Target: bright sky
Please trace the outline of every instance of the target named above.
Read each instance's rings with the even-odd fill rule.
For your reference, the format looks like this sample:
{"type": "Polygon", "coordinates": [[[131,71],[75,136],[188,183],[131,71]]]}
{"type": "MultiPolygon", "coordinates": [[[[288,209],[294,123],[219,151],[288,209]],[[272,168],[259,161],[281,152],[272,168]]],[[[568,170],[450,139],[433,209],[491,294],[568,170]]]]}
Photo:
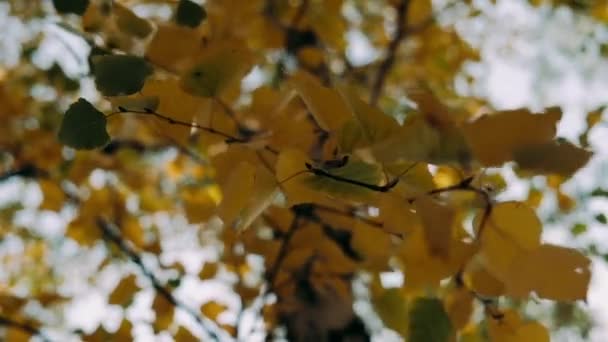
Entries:
{"type": "MultiPolygon", "coordinates": [[[[524,0],[498,0],[495,6],[488,0],[475,0],[485,14],[458,24],[459,31],[475,46],[480,48],[485,63],[467,65],[465,72],[476,79],[475,86],[461,89],[465,93],[487,97],[496,108],[513,108],[523,106],[538,108],[554,105],[561,105],[565,113],[559,128],[559,135],[575,141],[584,126],[584,113],[606,103],[608,88],[608,62],[599,57],[597,49],[587,40],[591,32],[598,40],[608,40],[608,32],[589,22],[576,18],[567,11],[558,11],[552,16],[547,10],[530,8],[524,0]],[[584,54],[580,49],[587,44],[584,54]]],[[[64,260],[68,262],[78,263],[78,267],[66,267],[66,279],[73,279],[65,288],[69,290],[80,289],[80,294],[74,304],[65,310],[71,326],[91,331],[101,321],[110,329],[114,329],[122,314],[119,310],[105,306],[106,296],[119,280],[120,268],[111,268],[101,275],[98,289],[82,290],[86,283],[76,274],[70,277],[70,271],[88,273],[81,268],[84,262],[92,272],[101,260],[101,251],[85,254],[78,253],[74,245],[61,245],[62,254],[75,256],[64,260]]],[[[593,223],[592,216],[599,212],[608,213],[608,200],[596,199],[586,204],[585,210],[594,213],[586,217],[580,212],[561,220],[554,228],[547,227],[543,237],[545,241],[574,246],[583,247],[594,241],[602,250],[608,250],[608,235],[605,227],[593,223]],[[575,240],[567,233],[570,224],[580,219],[591,222],[588,233],[575,240]]],[[[17,195],[27,204],[18,219],[26,226],[43,226],[45,232],[51,236],[63,234],[65,221],[72,215],[68,212],[35,215],[33,210],[41,200],[40,193],[36,188],[19,181],[8,181],[0,185],[0,204],[17,195]]],[[[567,192],[574,194],[600,186],[608,187],[608,177],[606,177],[608,149],[605,144],[608,139],[608,126],[596,128],[590,140],[596,154],[588,167],[577,174],[566,187],[567,192]]],[[[592,331],[590,341],[608,342],[608,267],[603,260],[593,260],[593,277],[587,305],[597,325],[592,331]]],[[[204,259],[213,258],[213,253],[193,245],[179,244],[188,240],[186,235],[176,246],[168,246],[167,258],[185,261],[185,266],[197,271],[204,259]]],[[[210,296],[228,292],[224,283],[214,282],[202,286],[187,277],[178,292],[191,303],[200,303],[210,296]]],[[[349,43],[347,54],[355,64],[366,64],[378,55],[360,32],[350,31],[347,36],[349,43]]],[[[53,38],[53,26],[49,25],[50,34],[39,53],[39,62],[43,64],[56,60],[64,65],[69,72],[78,73],[75,63],[64,56],[63,49],[53,38]]],[[[149,308],[152,297],[152,291],[138,295],[134,306],[126,312],[129,317],[149,318],[153,314],[149,308]]],[[[0,35],[0,48],[5,49],[12,45],[11,40],[24,35],[23,28],[12,28],[19,23],[6,23],[0,3],[0,23],[13,33],[0,35]]],[[[521,198],[527,194],[527,187],[517,183],[503,198],[521,198]]],[[[151,329],[142,326],[135,328],[139,341],[150,341],[151,329]]],[[[171,222],[169,217],[156,217],[171,227],[187,226],[185,222],[171,222]]],[[[228,306],[236,311],[238,304],[235,297],[223,296],[228,306]]],[[[85,45],[66,35],[67,42],[82,50],[85,45]]],[[[255,71],[247,80],[247,88],[257,85],[255,71]]],[[[382,334],[378,341],[388,341],[393,334],[382,334]]],[[[572,336],[562,336],[563,340],[573,341],[572,336]]],[[[235,317],[227,314],[225,318],[230,321],[235,317]]],[[[167,335],[158,341],[171,340],[167,335]]]]}

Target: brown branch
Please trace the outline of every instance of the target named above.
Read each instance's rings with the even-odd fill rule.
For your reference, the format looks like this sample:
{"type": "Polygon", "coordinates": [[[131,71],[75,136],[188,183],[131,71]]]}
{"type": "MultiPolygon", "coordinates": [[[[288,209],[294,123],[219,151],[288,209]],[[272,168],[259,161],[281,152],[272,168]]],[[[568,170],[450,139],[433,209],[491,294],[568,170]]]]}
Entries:
{"type": "Polygon", "coordinates": [[[0,326],[4,326],[20,330],[24,332],[33,336],[37,336],[44,341],[50,341],[50,339],[43,334],[39,329],[29,324],[24,322],[20,322],[4,316],[0,316],[0,326]]]}
{"type": "Polygon", "coordinates": [[[39,168],[33,164],[28,163],[17,169],[7,171],[1,174],[0,175],[0,182],[7,180],[12,177],[18,176],[19,177],[30,178],[34,179],[39,178],[48,178],[49,176],[47,171],[39,168]]]}
{"type": "Polygon", "coordinates": [[[437,17],[444,11],[456,5],[459,1],[452,1],[439,10],[435,12],[415,26],[407,27],[407,21],[408,9],[410,0],[402,0],[396,8],[398,14],[395,34],[389,44],[385,58],[380,65],[372,86],[372,90],[370,96],[370,104],[375,105],[378,101],[383,89],[388,75],[395,62],[397,52],[401,43],[409,36],[423,31],[436,21],[437,17]]]}
{"type": "Polygon", "coordinates": [[[288,248],[292,238],[300,226],[300,218],[297,212],[287,232],[283,235],[281,245],[278,253],[272,268],[268,271],[266,276],[268,284],[269,284],[267,292],[272,292],[274,288],[274,284],[284,260],[287,256],[289,250],[288,248]]]}
{"type": "Polygon", "coordinates": [[[410,0],[401,0],[396,7],[397,14],[396,31],[388,46],[386,56],[380,65],[372,86],[370,97],[370,105],[376,105],[381,94],[388,74],[394,63],[398,49],[402,41],[406,38],[407,34],[406,28],[408,11],[410,0]]]}
{"type": "Polygon", "coordinates": [[[96,222],[98,227],[102,232],[104,239],[112,243],[117,247],[135,264],[136,264],[145,277],[149,280],[157,293],[164,298],[173,306],[184,311],[193,318],[212,340],[218,341],[222,340],[216,331],[218,327],[212,327],[212,322],[207,318],[201,315],[177,299],[170,290],[163,286],[161,282],[154,274],[154,273],[145,266],[141,257],[122,237],[113,224],[98,216],[96,222]]]}
{"type": "Polygon", "coordinates": [[[308,163],[305,164],[307,170],[317,176],[326,177],[336,181],[350,184],[365,188],[373,191],[382,192],[387,192],[393,188],[397,185],[399,181],[399,176],[384,185],[379,185],[371,184],[348,178],[337,175],[332,174],[322,169],[315,167],[308,163]]]}

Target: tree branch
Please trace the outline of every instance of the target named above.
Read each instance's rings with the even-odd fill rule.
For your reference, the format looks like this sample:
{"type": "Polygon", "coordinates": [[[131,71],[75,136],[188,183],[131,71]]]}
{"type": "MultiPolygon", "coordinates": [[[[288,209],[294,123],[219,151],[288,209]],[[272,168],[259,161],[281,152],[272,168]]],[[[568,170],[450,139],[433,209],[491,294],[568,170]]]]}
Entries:
{"type": "Polygon", "coordinates": [[[103,238],[117,246],[134,264],[136,264],[145,277],[148,278],[156,292],[167,300],[171,305],[184,311],[194,319],[208,336],[213,340],[218,341],[222,340],[216,331],[218,328],[213,326],[211,321],[177,299],[160,281],[144,264],[139,254],[131,248],[112,224],[100,217],[96,220],[98,228],[102,231],[103,238]]]}
{"type": "Polygon", "coordinates": [[[38,336],[44,341],[50,341],[50,339],[43,334],[39,329],[29,324],[24,322],[20,322],[4,316],[0,316],[0,326],[4,326],[20,330],[24,332],[33,336],[38,336]]]}
{"type": "Polygon", "coordinates": [[[389,44],[385,58],[381,63],[373,83],[370,98],[370,105],[376,105],[383,90],[387,76],[394,64],[397,52],[400,45],[406,38],[413,34],[419,33],[427,28],[436,21],[438,15],[442,12],[456,5],[459,1],[452,1],[436,12],[432,13],[429,17],[424,20],[417,25],[410,27],[407,26],[407,17],[410,0],[403,0],[396,6],[397,14],[396,32],[389,44]]]}
{"type": "MultiPolygon", "coordinates": [[[[119,114],[126,114],[128,113],[142,115],[148,115],[166,122],[170,124],[193,128],[223,137],[228,145],[236,143],[244,144],[252,142],[251,138],[253,135],[243,138],[234,136],[225,132],[216,129],[212,127],[205,126],[195,123],[174,119],[169,116],[150,109],[138,110],[119,107],[118,111],[107,114],[106,118],[119,114]]],[[[269,146],[265,145],[264,149],[274,154],[278,154],[278,151],[269,146]]],[[[221,104],[224,102],[217,102],[221,104]]]]}
{"type": "Polygon", "coordinates": [[[372,86],[370,97],[370,105],[376,105],[384,87],[387,76],[395,61],[397,51],[402,41],[406,38],[407,34],[406,28],[408,11],[410,0],[401,0],[396,8],[397,16],[396,31],[388,46],[386,56],[380,65],[372,86]]]}

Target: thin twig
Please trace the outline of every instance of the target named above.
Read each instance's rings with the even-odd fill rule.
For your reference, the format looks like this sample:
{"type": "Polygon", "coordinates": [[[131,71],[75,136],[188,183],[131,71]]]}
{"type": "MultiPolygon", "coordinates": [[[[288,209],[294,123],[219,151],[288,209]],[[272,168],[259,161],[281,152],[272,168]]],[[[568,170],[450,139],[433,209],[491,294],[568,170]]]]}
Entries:
{"type": "Polygon", "coordinates": [[[0,326],[5,326],[17,329],[22,331],[33,336],[37,336],[44,341],[50,341],[50,339],[46,336],[37,328],[31,325],[24,322],[20,322],[4,316],[0,316],[0,326]]]}
{"type": "Polygon", "coordinates": [[[415,26],[407,27],[407,21],[408,9],[410,0],[403,0],[396,6],[397,14],[397,20],[395,33],[387,48],[386,56],[380,65],[372,86],[370,97],[370,105],[376,105],[385,85],[387,76],[394,64],[399,46],[409,36],[423,31],[436,21],[437,17],[444,11],[456,5],[459,1],[452,1],[439,10],[435,12],[415,26]]]}
{"type": "Polygon", "coordinates": [[[274,288],[274,282],[275,282],[283,262],[287,255],[289,250],[289,245],[295,233],[300,226],[300,217],[296,214],[288,230],[283,237],[280,248],[274,263],[272,267],[267,273],[268,291],[266,292],[271,292],[274,288]]]}
{"type": "Polygon", "coordinates": [[[308,163],[305,164],[307,170],[315,175],[329,178],[339,182],[347,183],[369,189],[370,190],[380,192],[387,192],[393,188],[397,185],[399,181],[398,177],[392,180],[384,185],[379,185],[371,184],[348,178],[337,175],[332,174],[322,169],[315,167],[308,163]]]}
{"type": "Polygon", "coordinates": [[[174,119],[166,115],[157,112],[152,110],[138,110],[119,107],[119,111],[111,113],[105,116],[108,118],[117,114],[130,113],[135,114],[152,116],[162,120],[170,124],[178,125],[187,127],[194,128],[205,131],[209,133],[217,135],[225,138],[233,142],[244,143],[250,142],[248,140],[242,139],[221,131],[215,129],[211,127],[203,126],[195,123],[174,119]]]}
{"type": "Polygon", "coordinates": [[[410,0],[401,0],[396,8],[397,14],[397,18],[395,34],[389,43],[386,55],[380,65],[372,86],[370,97],[370,105],[376,105],[384,86],[387,76],[395,61],[397,51],[402,41],[406,38],[407,34],[406,28],[407,22],[408,11],[410,0]]]}
{"type": "MultiPolygon", "coordinates": [[[[149,109],[141,110],[130,109],[122,107],[119,107],[117,111],[107,114],[105,118],[108,118],[118,114],[126,114],[128,113],[142,115],[148,115],[164,121],[170,124],[193,128],[208,132],[225,138],[225,143],[230,144],[245,144],[252,143],[251,136],[244,138],[237,137],[211,127],[205,126],[195,123],[174,119],[167,115],[149,109]]],[[[278,156],[279,151],[265,144],[264,149],[278,156]]]]}
{"type": "Polygon", "coordinates": [[[157,293],[167,300],[173,306],[182,310],[192,317],[200,326],[205,333],[213,340],[220,341],[221,339],[217,332],[217,328],[211,326],[212,324],[209,319],[201,315],[177,299],[161,282],[144,264],[139,254],[130,247],[127,243],[120,235],[112,224],[100,217],[97,217],[97,225],[102,232],[104,238],[117,246],[133,263],[137,265],[140,270],[151,283],[157,293]]]}

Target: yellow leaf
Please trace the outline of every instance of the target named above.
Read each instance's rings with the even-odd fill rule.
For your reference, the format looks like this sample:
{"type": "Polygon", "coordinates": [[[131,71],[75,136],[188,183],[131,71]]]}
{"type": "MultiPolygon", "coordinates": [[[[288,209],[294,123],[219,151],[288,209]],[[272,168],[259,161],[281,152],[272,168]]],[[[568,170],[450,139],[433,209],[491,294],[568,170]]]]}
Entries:
{"type": "Polygon", "coordinates": [[[381,271],[385,270],[389,259],[393,253],[393,247],[391,236],[385,232],[380,228],[370,226],[362,222],[357,221],[353,230],[353,234],[351,242],[352,248],[365,260],[365,264],[369,269],[381,271]]]}
{"type": "Polygon", "coordinates": [[[112,7],[113,14],[117,25],[120,30],[126,33],[137,37],[138,38],[144,38],[152,32],[152,27],[150,23],[146,20],[141,18],[136,15],[128,8],[124,6],[119,3],[114,3],[112,7]]]}
{"type": "Polygon", "coordinates": [[[445,309],[451,321],[454,328],[458,330],[463,329],[469,321],[473,312],[473,300],[474,298],[470,290],[464,287],[459,287],[451,290],[446,296],[444,302],[445,309]]]}
{"type": "Polygon", "coordinates": [[[249,227],[250,224],[265,210],[269,207],[279,191],[278,185],[274,175],[268,171],[266,167],[262,165],[258,165],[255,172],[255,178],[252,193],[246,205],[241,212],[237,226],[237,230],[241,231],[249,227]]]}
{"type": "Polygon", "coordinates": [[[494,206],[489,216],[486,220],[484,226],[479,229],[479,226],[482,214],[474,222],[481,240],[481,250],[480,252],[486,267],[496,278],[504,282],[508,280],[509,276],[509,270],[514,260],[521,254],[534,250],[540,246],[540,239],[542,228],[541,223],[533,210],[523,203],[517,202],[504,202],[494,206]]]}
{"type": "Polygon", "coordinates": [[[55,182],[44,179],[39,180],[39,185],[43,195],[43,201],[40,207],[42,209],[55,211],[59,211],[63,206],[65,200],[65,196],[63,191],[59,185],[55,182]]]}
{"type": "Polygon", "coordinates": [[[135,275],[129,275],[121,280],[110,295],[109,298],[108,303],[114,305],[127,305],[132,299],[135,294],[139,289],[136,283],[136,279],[135,275]]]}
{"type": "Polygon", "coordinates": [[[187,329],[182,326],[180,326],[174,336],[175,341],[178,342],[196,342],[200,341],[200,339],[196,337],[187,329]]]}
{"type": "Polygon", "coordinates": [[[120,228],[121,228],[122,233],[127,240],[131,242],[134,246],[138,248],[142,248],[145,244],[145,240],[143,228],[139,222],[138,218],[130,216],[123,220],[120,228]]]}
{"type": "Polygon", "coordinates": [[[316,68],[323,64],[325,60],[324,51],[321,49],[314,47],[305,47],[298,50],[297,54],[299,59],[303,64],[312,68],[316,68]]]}
{"type": "Polygon", "coordinates": [[[81,216],[70,222],[67,228],[66,235],[67,236],[80,244],[84,246],[91,246],[97,242],[102,238],[101,234],[99,230],[95,225],[94,221],[88,219],[81,216]]]}
{"type": "Polygon", "coordinates": [[[133,328],[133,327],[132,323],[128,320],[127,319],[123,319],[123,320],[117,331],[114,334],[114,338],[118,341],[129,341],[133,340],[132,332],[133,328]]]}
{"type": "Polygon", "coordinates": [[[345,85],[338,88],[340,94],[350,109],[361,131],[361,136],[365,140],[361,142],[366,146],[383,140],[389,137],[399,129],[399,124],[394,118],[384,113],[377,108],[365,102],[358,96],[353,88],[345,85]]]}
{"type": "Polygon", "coordinates": [[[415,116],[406,121],[403,125],[372,147],[372,152],[374,156],[379,162],[388,163],[403,161],[407,162],[430,161],[431,157],[440,148],[440,137],[437,130],[430,126],[422,116],[415,116]]]}
{"type": "Polygon", "coordinates": [[[203,315],[208,318],[212,320],[217,321],[218,316],[223,312],[227,310],[227,307],[223,304],[218,303],[214,301],[210,301],[202,305],[200,310],[203,315]]]}
{"type": "Polygon", "coordinates": [[[155,34],[148,46],[145,54],[146,58],[154,64],[173,71],[180,70],[186,62],[202,50],[204,43],[202,34],[197,30],[174,24],[160,24],[155,34]]]}
{"type": "Polygon", "coordinates": [[[554,141],[538,145],[524,146],[518,149],[514,150],[514,159],[521,168],[541,173],[551,173],[560,175],[564,177],[569,177],[588,162],[593,153],[589,151],[576,146],[566,141],[554,141]]]}
{"type": "Polygon", "coordinates": [[[221,185],[222,189],[222,201],[219,205],[217,211],[218,215],[226,225],[232,225],[250,199],[253,194],[256,174],[256,168],[248,162],[240,162],[231,173],[226,182],[221,185]]]}
{"type": "Polygon", "coordinates": [[[380,210],[380,218],[384,225],[384,229],[390,232],[404,234],[411,232],[418,225],[420,225],[420,217],[413,212],[413,206],[399,196],[392,192],[388,192],[380,195],[378,198],[378,206],[380,210]]]}
{"type": "Polygon", "coordinates": [[[29,333],[23,330],[24,329],[14,328],[9,326],[6,330],[4,334],[4,338],[6,338],[6,341],[17,342],[29,342],[32,335],[29,333]]]}
{"type": "Polygon", "coordinates": [[[544,244],[538,248],[518,256],[511,265],[506,283],[507,294],[514,297],[521,298],[527,297],[530,292],[534,291],[539,297],[562,301],[585,300],[590,279],[590,260],[579,252],[573,249],[548,244],[544,244]]]}
{"type": "Polygon", "coordinates": [[[220,95],[229,88],[233,86],[238,86],[241,79],[251,68],[254,62],[252,52],[248,50],[242,42],[230,41],[218,43],[212,43],[204,49],[201,55],[195,58],[182,74],[181,79],[181,85],[184,90],[193,95],[203,97],[215,97],[220,95]]]}
{"type": "Polygon", "coordinates": [[[408,313],[407,302],[401,290],[396,288],[387,289],[376,295],[372,298],[372,302],[376,311],[386,326],[391,329],[396,331],[402,336],[407,336],[408,332],[408,313]]]}
{"type": "Polygon", "coordinates": [[[430,253],[424,233],[424,229],[420,226],[416,226],[405,238],[402,244],[399,256],[405,269],[405,289],[413,291],[428,288],[437,288],[441,280],[455,274],[470,258],[474,251],[473,246],[456,239],[451,239],[451,244],[449,248],[451,252],[448,259],[434,256],[430,253]]]}
{"type": "MultiPolygon", "coordinates": [[[[164,80],[151,80],[146,82],[140,93],[145,97],[157,97],[159,101],[158,111],[163,115],[175,120],[189,124],[198,113],[202,112],[207,104],[205,100],[190,95],[181,90],[177,81],[172,79],[164,80]]],[[[158,133],[168,137],[186,146],[192,128],[188,126],[170,123],[164,120],[160,120],[155,118],[154,123],[158,129],[158,133]]]]}
{"type": "Polygon", "coordinates": [[[452,238],[452,226],[454,221],[455,213],[453,209],[445,205],[439,203],[429,196],[423,196],[416,199],[415,203],[416,212],[421,219],[424,229],[424,233],[429,249],[431,255],[447,258],[449,257],[450,250],[449,250],[452,238]]]}
{"type": "Polygon", "coordinates": [[[537,322],[524,322],[515,311],[508,310],[501,319],[490,319],[488,323],[488,327],[490,338],[492,342],[550,342],[550,337],[546,328],[537,322]]]}
{"type": "Polygon", "coordinates": [[[526,110],[515,110],[499,112],[489,115],[485,115],[472,122],[465,124],[463,130],[468,143],[477,159],[486,166],[498,166],[507,161],[513,160],[515,151],[533,145],[546,143],[552,140],[556,132],[556,123],[562,118],[560,109],[551,108],[544,114],[533,114],[526,110]]]}
{"type": "MultiPolygon", "coordinates": [[[[181,196],[183,203],[186,216],[191,223],[197,223],[206,222],[215,212],[219,201],[217,197],[213,195],[214,190],[209,187],[208,186],[204,187],[197,186],[195,187],[187,187],[181,192],[181,196]]],[[[213,186],[214,189],[217,187],[213,186]]]]}
{"type": "Polygon", "coordinates": [[[431,0],[412,0],[409,5],[407,16],[407,23],[409,27],[415,27],[420,25],[432,18],[433,12],[432,4],[431,0]]]}
{"type": "Polygon", "coordinates": [[[156,317],[154,321],[154,327],[155,331],[161,331],[166,330],[170,326],[173,321],[174,317],[175,308],[166,298],[161,295],[157,293],[153,301],[152,305],[152,309],[155,313],[156,317]]]}
{"type": "Polygon", "coordinates": [[[216,263],[210,263],[206,262],[201,269],[201,270],[198,275],[201,280],[204,280],[212,278],[217,274],[218,268],[218,264],[216,263]]]}
{"type": "Polygon", "coordinates": [[[319,203],[330,202],[325,195],[312,189],[305,181],[311,178],[311,174],[306,171],[305,163],[309,160],[301,150],[293,149],[283,149],[279,155],[276,166],[276,178],[279,182],[287,198],[289,205],[292,206],[301,203],[319,203]]]}
{"type": "Polygon", "coordinates": [[[320,127],[331,132],[338,132],[343,126],[352,116],[351,112],[349,108],[336,90],[322,86],[320,82],[311,75],[303,71],[299,71],[293,75],[290,81],[292,85],[301,97],[320,127]]]}
{"type": "Polygon", "coordinates": [[[468,288],[469,288],[482,296],[489,297],[497,297],[504,294],[504,284],[493,276],[477,258],[473,258],[473,260],[467,264],[463,277],[464,281],[468,288]]]}

